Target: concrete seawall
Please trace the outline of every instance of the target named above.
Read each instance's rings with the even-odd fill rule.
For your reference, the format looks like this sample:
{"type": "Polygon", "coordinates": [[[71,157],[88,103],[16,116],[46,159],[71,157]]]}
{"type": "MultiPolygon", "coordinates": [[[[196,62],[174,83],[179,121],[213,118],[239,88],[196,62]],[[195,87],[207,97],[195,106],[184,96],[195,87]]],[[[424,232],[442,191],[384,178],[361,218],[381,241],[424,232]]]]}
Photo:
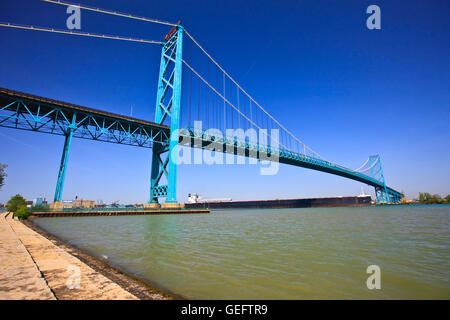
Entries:
{"type": "MultiPolygon", "coordinates": [[[[20,221],[12,217],[12,214],[0,213],[0,267],[2,271],[0,275],[0,299],[14,300],[33,299],[56,300],[54,299],[71,300],[77,299],[86,300],[134,300],[138,298],[70,253],[68,249],[59,246],[28,227],[20,221]],[[71,289],[69,284],[73,282],[74,270],[79,270],[79,286],[71,289]]],[[[154,299],[164,299],[164,297],[154,293],[154,299]]]]}
{"type": "Polygon", "coordinates": [[[210,213],[209,209],[148,209],[144,209],[142,210],[89,210],[59,211],[35,212],[30,216],[34,218],[39,217],[53,217],[76,216],[107,216],[130,215],[152,215],[175,214],[205,214],[210,213]]]}

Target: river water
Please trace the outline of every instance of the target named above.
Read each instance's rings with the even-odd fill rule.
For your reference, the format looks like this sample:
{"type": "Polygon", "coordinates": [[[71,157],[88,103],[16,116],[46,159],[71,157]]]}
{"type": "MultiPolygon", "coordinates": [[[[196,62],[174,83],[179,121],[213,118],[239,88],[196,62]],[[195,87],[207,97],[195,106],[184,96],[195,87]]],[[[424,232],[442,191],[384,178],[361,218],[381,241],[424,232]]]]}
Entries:
{"type": "Polygon", "coordinates": [[[150,284],[158,289],[190,299],[414,299],[425,298],[450,299],[450,236],[449,229],[450,205],[412,205],[351,208],[263,209],[214,211],[210,214],[134,216],[113,216],[46,218],[34,219],[38,226],[67,242],[150,284]],[[366,268],[371,265],[379,265],[381,289],[368,290],[366,283],[368,276],[366,268]]]}

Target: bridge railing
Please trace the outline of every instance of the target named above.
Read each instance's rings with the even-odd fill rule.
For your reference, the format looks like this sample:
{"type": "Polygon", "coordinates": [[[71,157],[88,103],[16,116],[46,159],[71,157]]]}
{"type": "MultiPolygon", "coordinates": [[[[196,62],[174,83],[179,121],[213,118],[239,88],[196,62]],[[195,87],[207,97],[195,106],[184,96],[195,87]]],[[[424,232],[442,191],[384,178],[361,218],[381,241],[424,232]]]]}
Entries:
{"type": "Polygon", "coordinates": [[[162,144],[166,142],[169,138],[170,133],[168,128],[163,128],[155,124],[138,120],[126,119],[122,116],[110,114],[104,116],[102,111],[76,106],[60,106],[65,103],[52,100],[54,104],[47,103],[40,101],[45,98],[34,96],[29,98],[17,97],[24,94],[18,92],[1,89],[0,96],[0,126],[5,127],[53,134],[58,135],[68,135],[71,130],[74,137],[85,139],[93,140],[145,147],[150,148],[154,142],[162,144]]]}
{"type": "MultiPolygon", "coordinates": [[[[272,145],[265,144],[253,141],[243,140],[239,137],[234,135],[228,135],[223,133],[219,134],[212,134],[206,129],[200,129],[192,127],[188,127],[181,130],[180,135],[186,137],[196,139],[207,142],[220,144],[221,145],[226,145],[240,149],[270,153],[276,153],[281,157],[298,161],[302,161],[325,167],[347,173],[365,180],[371,181],[374,185],[381,185],[381,182],[365,174],[358,172],[337,164],[319,158],[289,150],[285,148],[279,148],[276,144],[272,146],[272,145]]],[[[224,149],[223,152],[228,151],[224,149]]]]}

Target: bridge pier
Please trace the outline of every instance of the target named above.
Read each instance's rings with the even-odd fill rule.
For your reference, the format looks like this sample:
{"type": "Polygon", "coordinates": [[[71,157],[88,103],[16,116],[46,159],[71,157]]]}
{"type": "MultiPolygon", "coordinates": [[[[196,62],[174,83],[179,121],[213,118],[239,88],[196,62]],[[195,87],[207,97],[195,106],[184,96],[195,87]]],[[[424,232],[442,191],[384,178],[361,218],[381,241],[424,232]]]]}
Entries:
{"type": "Polygon", "coordinates": [[[159,209],[161,206],[158,202],[154,203],[155,202],[151,202],[146,204],[145,203],[144,208],[153,209],[159,209]]]}
{"type": "Polygon", "coordinates": [[[391,203],[390,198],[386,190],[385,191],[385,187],[375,187],[376,204],[377,203],[391,203]]]}
{"type": "Polygon", "coordinates": [[[54,202],[59,201],[61,201],[62,194],[64,183],[67,165],[70,148],[73,135],[73,129],[69,129],[69,131],[65,136],[65,140],[61,160],[56,187],[54,199],[54,202]]]}

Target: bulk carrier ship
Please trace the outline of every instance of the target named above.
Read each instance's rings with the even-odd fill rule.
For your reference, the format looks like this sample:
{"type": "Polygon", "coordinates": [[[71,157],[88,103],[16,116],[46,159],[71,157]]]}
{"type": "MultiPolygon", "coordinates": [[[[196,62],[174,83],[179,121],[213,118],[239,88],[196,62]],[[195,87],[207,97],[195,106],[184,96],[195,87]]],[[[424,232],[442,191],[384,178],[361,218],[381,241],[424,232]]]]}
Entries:
{"type": "Polygon", "coordinates": [[[300,208],[323,207],[339,207],[362,206],[370,206],[372,202],[370,195],[362,194],[358,196],[335,197],[317,198],[291,199],[257,200],[243,201],[232,201],[232,199],[221,199],[201,200],[200,196],[194,193],[195,194],[189,194],[188,201],[185,205],[185,208],[189,209],[193,208],[216,209],[247,209],[264,208],[300,208]]]}

